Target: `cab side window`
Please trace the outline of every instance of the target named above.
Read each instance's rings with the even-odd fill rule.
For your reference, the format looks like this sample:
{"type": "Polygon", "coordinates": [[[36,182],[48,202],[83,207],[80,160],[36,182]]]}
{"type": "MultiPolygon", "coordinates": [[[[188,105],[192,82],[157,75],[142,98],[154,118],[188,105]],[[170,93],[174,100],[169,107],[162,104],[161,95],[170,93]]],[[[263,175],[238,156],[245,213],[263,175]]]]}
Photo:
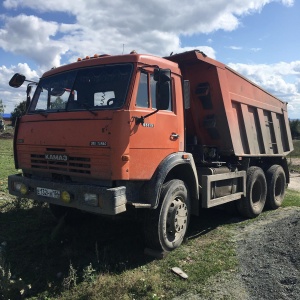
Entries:
{"type": "Polygon", "coordinates": [[[141,73],[140,75],[140,79],[137,96],[136,102],[136,106],[146,108],[150,107],[149,106],[148,87],[148,77],[146,73],[141,73]]]}
{"type": "MultiPolygon", "coordinates": [[[[148,108],[156,109],[157,108],[156,101],[156,87],[157,83],[154,79],[154,78],[153,74],[149,74],[141,72],[140,79],[137,97],[136,101],[136,105],[137,107],[148,108]],[[151,106],[150,104],[149,95],[151,100],[151,106]],[[149,94],[148,88],[150,89],[150,93],[149,94]]],[[[168,111],[172,111],[172,93],[171,82],[168,82],[170,91],[169,104],[168,111]]]]}

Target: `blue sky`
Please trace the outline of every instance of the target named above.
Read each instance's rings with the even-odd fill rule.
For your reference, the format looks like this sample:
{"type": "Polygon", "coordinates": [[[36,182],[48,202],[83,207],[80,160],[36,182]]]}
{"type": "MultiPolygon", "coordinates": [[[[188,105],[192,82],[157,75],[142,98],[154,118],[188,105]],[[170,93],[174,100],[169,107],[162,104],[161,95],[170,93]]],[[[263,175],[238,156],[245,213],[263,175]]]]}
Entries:
{"type": "Polygon", "coordinates": [[[54,0],[43,1],[29,0],[3,0],[0,5],[0,97],[6,106],[5,112],[10,113],[16,104],[25,99],[24,89],[16,90],[8,86],[9,78],[16,72],[23,73],[28,78],[38,78],[49,68],[74,61],[79,57],[100,53],[120,54],[123,50],[127,53],[134,49],[140,53],[149,53],[161,56],[193,49],[200,49],[208,55],[228,65],[252,80],[284,101],[288,102],[289,117],[300,118],[300,40],[297,32],[300,27],[300,8],[299,1],[291,0],[253,0],[249,1],[239,0],[175,0],[122,1],[94,0],[66,0],[62,1],[54,0]]]}
{"type": "Polygon", "coordinates": [[[279,3],[274,2],[265,6],[260,13],[256,13],[246,16],[241,19],[241,26],[236,30],[229,33],[225,33],[221,31],[212,34],[212,40],[218,40],[216,48],[218,55],[222,56],[222,60],[226,63],[232,62],[253,64],[273,64],[282,61],[293,61],[299,59],[300,40],[296,36],[296,31],[300,26],[300,20],[299,15],[300,11],[299,2],[290,7],[286,7],[279,3]],[[235,51],[227,46],[233,46],[240,47],[240,50],[235,51]]]}

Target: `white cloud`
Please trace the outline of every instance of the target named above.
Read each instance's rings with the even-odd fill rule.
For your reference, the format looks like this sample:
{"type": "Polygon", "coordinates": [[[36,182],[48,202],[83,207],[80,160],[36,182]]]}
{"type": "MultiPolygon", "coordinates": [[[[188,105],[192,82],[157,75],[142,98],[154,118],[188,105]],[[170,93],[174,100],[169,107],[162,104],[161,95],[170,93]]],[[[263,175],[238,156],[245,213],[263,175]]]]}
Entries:
{"type": "Polygon", "coordinates": [[[288,102],[288,107],[291,118],[300,118],[299,114],[300,108],[300,61],[295,61],[290,63],[282,62],[275,64],[270,65],[262,64],[257,65],[237,64],[229,64],[228,66],[240,73],[279,98],[284,101],[288,102]]]}
{"type": "Polygon", "coordinates": [[[295,1],[293,0],[282,0],[281,2],[285,5],[290,7],[293,6],[295,1]]]}
{"type": "Polygon", "coordinates": [[[111,1],[105,0],[76,0],[49,0],[45,1],[27,0],[5,0],[2,5],[7,9],[29,8],[39,13],[60,12],[72,15],[76,20],[76,24],[59,24],[47,21],[31,16],[19,16],[12,18],[7,18],[5,26],[0,37],[1,44],[4,49],[19,54],[27,55],[39,65],[50,67],[54,65],[59,65],[63,55],[67,53],[67,57],[91,55],[95,53],[122,53],[123,43],[128,51],[135,49],[139,52],[145,52],[163,56],[167,55],[171,52],[180,52],[180,36],[204,33],[210,33],[218,30],[233,31],[241,24],[239,18],[245,15],[261,11],[266,4],[276,1],[288,6],[294,5],[292,0],[254,0],[250,1],[238,0],[229,1],[225,0],[183,0],[179,1],[169,0],[162,0],[141,1],[129,0],[125,2],[120,0],[111,1]]]}
{"type": "Polygon", "coordinates": [[[254,52],[258,52],[262,50],[261,48],[250,48],[250,51],[254,52]]]}
{"type": "MultiPolygon", "coordinates": [[[[150,53],[161,56],[177,53],[193,49],[198,49],[214,59],[216,54],[212,47],[197,44],[190,47],[182,47],[180,37],[196,34],[210,33],[218,30],[231,31],[239,28],[241,17],[261,11],[264,6],[272,2],[278,2],[286,6],[294,5],[294,0],[253,0],[249,1],[239,0],[208,0],[163,0],[138,1],[134,0],[121,1],[97,0],[49,0],[45,1],[27,0],[4,0],[3,5],[8,12],[24,8],[28,8],[39,16],[18,15],[14,16],[0,15],[3,25],[0,29],[0,47],[8,52],[28,58],[37,65],[38,73],[67,61],[73,61],[79,56],[108,53],[113,54],[119,54],[123,52],[128,53],[134,49],[139,53],[150,53]],[[56,19],[50,12],[58,12],[67,14],[74,19],[74,23],[64,23],[56,19]],[[47,21],[42,19],[47,12],[47,21]]],[[[287,84],[284,78],[285,74],[281,73],[272,78],[261,80],[268,87],[276,90],[278,86],[290,93],[299,91],[299,87],[295,84],[287,84]]],[[[14,93],[7,89],[1,80],[1,76],[8,76],[7,72],[13,73],[18,67],[3,67],[0,71],[0,98],[4,98],[3,90],[14,93]]],[[[17,96],[12,96],[9,101],[17,101],[20,96],[17,91],[17,96]]],[[[283,71],[289,72],[288,66],[283,66],[283,71]]],[[[294,68],[295,73],[300,66],[296,64],[294,68]]],[[[35,76],[37,74],[29,74],[28,78],[35,76]]],[[[257,47],[250,51],[259,51],[257,47]]],[[[208,45],[213,41],[207,40],[208,45]]],[[[24,70],[28,73],[33,70],[24,70]]],[[[11,112],[11,108],[5,111],[11,112]]]]}
{"type": "Polygon", "coordinates": [[[60,65],[60,58],[62,54],[66,52],[67,48],[65,44],[52,38],[50,38],[57,34],[59,27],[55,22],[47,22],[35,16],[29,16],[21,14],[16,17],[4,17],[5,25],[0,31],[0,40],[1,46],[4,50],[25,56],[26,56],[36,62],[41,67],[55,66],[60,65]]]}
{"type": "Polygon", "coordinates": [[[234,50],[242,50],[243,48],[239,46],[230,46],[227,48],[234,50]]]}

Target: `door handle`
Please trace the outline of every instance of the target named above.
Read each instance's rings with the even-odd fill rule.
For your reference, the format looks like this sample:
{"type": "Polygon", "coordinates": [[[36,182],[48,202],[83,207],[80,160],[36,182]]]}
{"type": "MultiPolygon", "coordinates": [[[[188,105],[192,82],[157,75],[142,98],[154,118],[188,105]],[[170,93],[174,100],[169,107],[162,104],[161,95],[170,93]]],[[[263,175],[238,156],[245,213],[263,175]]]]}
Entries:
{"type": "Polygon", "coordinates": [[[170,139],[174,141],[175,140],[176,140],[180,137],[179,134],[173,133],[172,133],[170,137],[170,139]]]}

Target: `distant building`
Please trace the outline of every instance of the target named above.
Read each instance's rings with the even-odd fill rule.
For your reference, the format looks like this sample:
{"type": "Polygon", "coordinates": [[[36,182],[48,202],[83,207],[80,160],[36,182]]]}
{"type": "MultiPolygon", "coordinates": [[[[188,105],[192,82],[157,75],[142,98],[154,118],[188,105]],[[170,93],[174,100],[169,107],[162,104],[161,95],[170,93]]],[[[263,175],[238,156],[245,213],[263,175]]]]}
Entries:
{"type": "Polygon", "coordinates": [[[4,114],[2,115],[4,122],[5,125],[10,125],[11,123],[11,119],[10,121],[11,115],[12,114],[4,114]]]}

